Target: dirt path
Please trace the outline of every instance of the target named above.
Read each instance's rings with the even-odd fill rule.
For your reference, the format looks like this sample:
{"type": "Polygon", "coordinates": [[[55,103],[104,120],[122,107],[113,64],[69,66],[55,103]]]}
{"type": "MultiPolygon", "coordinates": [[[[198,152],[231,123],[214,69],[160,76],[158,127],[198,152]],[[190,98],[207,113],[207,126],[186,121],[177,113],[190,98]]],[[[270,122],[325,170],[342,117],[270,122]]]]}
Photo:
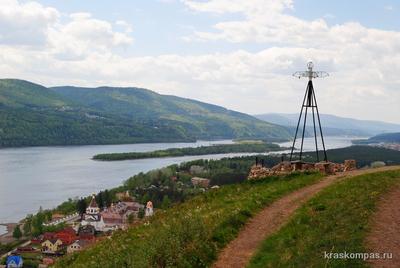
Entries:
{"type": "Polygon", "coordinates": [[[371,227],[371,231],[366,240],[366,244],[369,252],[380,253],[392,253],[392,258],[368,260],[368,263],[373,267],[385,268],[398,267],[400,266],[400,192],[400,185],[393,189],[393,190],[383,197],[383,198],[379,203],[376,212],[373,217],[373,221],[371,227]]]}
{"type": "Polygon", "coordinates": [[[321,190],[334,182],[344,178],[381,171],[400,169],[399,165],[374,169],[362,170],[358,170],[329,176],[314,184],[303,188],[289,194],[269,205],[247,223],[240,232],[237,238],[230,242],[224,250],[220,254],[217,260],[212,267],[219,268],[228,268],[245,267],[263,240],[275,232],[286,223],[292,214],[303,204],[321,190]]]}

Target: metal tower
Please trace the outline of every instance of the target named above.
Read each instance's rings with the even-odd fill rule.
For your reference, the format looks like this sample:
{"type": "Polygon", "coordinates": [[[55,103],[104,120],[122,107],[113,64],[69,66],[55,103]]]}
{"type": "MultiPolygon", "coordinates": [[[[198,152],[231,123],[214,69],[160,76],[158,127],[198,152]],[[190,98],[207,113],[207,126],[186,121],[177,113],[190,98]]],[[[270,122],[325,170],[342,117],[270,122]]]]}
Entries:
{"type": "Polygon", "coordinates": [[[302,159],[304,136],[306,127],[307,117],[308,108],[311,108],[312,112],[313,124],[314,135],[315,141],[315,145],[317,160],[319,163],[319,158],[317,136],[317,132],[315,118],[315,114],[314,110],[316,111],[321,139],[323,148],[324,156],[324,161],[327,161],[327,156],[325,148],[324,140],[317,103],[312,81],[313,78],[321,78],[329,76],[329,74],[325,72],[317,71],[313,71],[314,64],[310,61],[307,65],[307,70],[305,71],[296,72],[292,75],[299,78],[303,77],[307,77],[309,79],[303,101],[297,125],[294,140],[291,150],[290,159],[291,162],[296,141],[300,123],[302,118],[304,108],[305,108],[304,119],[302,131],[301,144],[299,158],[302,159]]]}

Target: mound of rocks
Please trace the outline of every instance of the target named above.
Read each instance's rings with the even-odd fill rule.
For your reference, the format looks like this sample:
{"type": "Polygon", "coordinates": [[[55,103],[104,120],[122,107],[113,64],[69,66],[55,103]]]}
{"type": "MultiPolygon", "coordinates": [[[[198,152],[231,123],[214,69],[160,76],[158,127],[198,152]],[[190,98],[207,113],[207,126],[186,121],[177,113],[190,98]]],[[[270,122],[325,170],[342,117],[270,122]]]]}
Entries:
{"type": "Polygon", "coordinates": [[[337,173],[338,172],[344,172],[354,170],[356,169],[356,161],[351,159],[352,160],[347,160],[343,163],[339,163],[329,162],[323,161],[315,163],[311,163],[299,161],[293,161],[291,162],[287,161],[283,161],[271,168],[265,167],[261,164],[256,163],[251,169],[248,176],[248,180],[253,180],[265,178],[271,176],[275,176],[286,175],[295,172],[317,171],[328,175],[337,173]]]}

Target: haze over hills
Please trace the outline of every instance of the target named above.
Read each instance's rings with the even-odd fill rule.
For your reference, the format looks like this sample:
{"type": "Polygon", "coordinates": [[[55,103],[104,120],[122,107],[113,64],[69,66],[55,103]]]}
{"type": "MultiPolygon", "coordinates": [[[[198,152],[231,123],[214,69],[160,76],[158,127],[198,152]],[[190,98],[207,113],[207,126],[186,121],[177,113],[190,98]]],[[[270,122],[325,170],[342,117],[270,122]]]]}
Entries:
{"type": "Polygon", "coordinates": [[[100,88],[59,87],[49,88],[26,81],[13,79],[1,79],[0,84],[0,146],[70,145],[81,144],[97,144],[190,141],[202,139],[260,138],[272,141],[277,140],[285,140],[290,138],[290,132],[284,127],[262,121],[246,114],[226,109],[222,107],[193,100],[174,96],[162,95],[146,89],[136,88],[98,87],[100,88]]]}
{"type": "MultiPolygon", "coordinates": [[[[400,132],[400,125],[380,121],[362,120],[350,118],[346,118],[328,114],[321,114],[321,122],[323,129],[324,135],[343,135],[366,136],[372,136],[383,133],[394,132],[400,132]]],[[[292,127],[296,127],[298,119],[298,114],[271,113],[255,115],[259,119],[284,126],[292,127]]],[[[309,132],[313,130],[309,129],[312,125],[312,118],[308,118],[307,123],[308,128],[305,129],[309,132]]]]}

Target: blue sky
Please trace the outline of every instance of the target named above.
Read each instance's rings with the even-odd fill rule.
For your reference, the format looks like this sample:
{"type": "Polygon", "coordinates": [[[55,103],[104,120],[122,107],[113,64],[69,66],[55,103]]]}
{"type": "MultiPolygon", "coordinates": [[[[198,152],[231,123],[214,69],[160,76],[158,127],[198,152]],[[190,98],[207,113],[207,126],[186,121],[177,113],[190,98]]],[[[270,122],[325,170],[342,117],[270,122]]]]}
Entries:
{"type": "MultiPolygon", "coordinates": [[[[52,6],[65,13],[88,12],[98,18],[110,21],[123,20],[133,25],[135,41],[135,45],[128,49],[129,55],[157,55],[167,53],[191,54],[213,52],[227,52],[242,48],[255,51],[268,47],[264,44],[247,43],[243,44],[232,44],[224,42],[219,42],[212,46],[202,43],[186,43],[180,37],[190,34],[192,29],[205,30],[221,19],[230,19],[241,16],[231,14],[219,16],[214,14],[195,13],[178,1],[142,0],[117,0],[113,1],[101,0],[87,0],[83,1],[75,0],[39,0],[43,5],[52,6]]],[[[307,20],[311,20],[323,17],[329,25],[340,24],[351,21],[356,21],[367,27],[388,30],[400,31],[400,22],[398,18],[400,7],[399,1],[354,0],[350,1],[342,0],[335,1],[323,0],[318,1],[312,0],[295,0],[294,5],[294,10],[288,13],[307,20]]]]}
{"type": "Polygon", "coordinates": [[[316,69],[330,72],[330,77],[315,81],[321,112],[363,119],[376,119],[400,123],[400,78],[400,22],[399,18],[400,3],[396,1],[259,0],[145,0],[141,1],[67,0],[0,0],[0,71],[4,77],[21,78],[49,86],[61,85],[99,86],[104,85],[145,87],[163,94],[169,94],[201,100],[251,114],[271,112],[287,112],[296,113],[304,91],[305,81],[293,79],[291,75],[294,71],[303,70],[308,60],[314,61],[316,69]]]}

